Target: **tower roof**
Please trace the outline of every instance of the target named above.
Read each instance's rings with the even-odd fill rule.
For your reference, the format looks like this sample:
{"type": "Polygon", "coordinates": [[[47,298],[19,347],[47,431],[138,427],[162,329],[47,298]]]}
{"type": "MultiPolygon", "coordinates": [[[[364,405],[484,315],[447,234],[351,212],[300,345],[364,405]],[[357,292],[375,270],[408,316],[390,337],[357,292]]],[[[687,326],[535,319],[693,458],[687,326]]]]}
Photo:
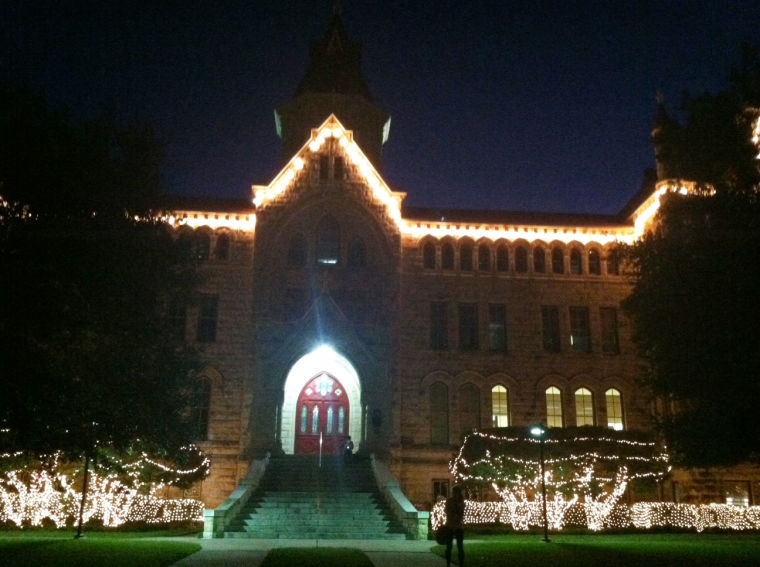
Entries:
{"type": "Polygon", "coordinates": [[[295,93],[295,97],[305,93],[336,93],[350,95],[359,95],[372,102],[372,96],[361,71],[361,44],[350,39],[345,30],[340,13],[340,9],[334,7],[332,19],[325,35],[322,39],[315,42],[311,45],[309,66],[295,93]]]}

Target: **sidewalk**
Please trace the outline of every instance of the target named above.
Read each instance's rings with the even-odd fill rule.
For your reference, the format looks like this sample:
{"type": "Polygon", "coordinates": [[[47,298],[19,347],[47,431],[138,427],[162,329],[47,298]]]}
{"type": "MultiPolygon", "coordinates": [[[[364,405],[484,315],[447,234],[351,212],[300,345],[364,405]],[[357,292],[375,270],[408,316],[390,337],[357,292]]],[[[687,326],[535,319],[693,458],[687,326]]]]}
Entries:
{"type": "Polygon", "coordinates": [[[436,542],[425,540],[421,541],[407,540],[308,540],[268,539],[200,539],[188,536],[187,541],[201,544],[202,550],[175,563],[172,567],[258,567],[270,549],[281,547],[338,547],[359,549],[364,552],[376,567],[440,567],[446,564],[444,559],[429,552],[436,542]]]}

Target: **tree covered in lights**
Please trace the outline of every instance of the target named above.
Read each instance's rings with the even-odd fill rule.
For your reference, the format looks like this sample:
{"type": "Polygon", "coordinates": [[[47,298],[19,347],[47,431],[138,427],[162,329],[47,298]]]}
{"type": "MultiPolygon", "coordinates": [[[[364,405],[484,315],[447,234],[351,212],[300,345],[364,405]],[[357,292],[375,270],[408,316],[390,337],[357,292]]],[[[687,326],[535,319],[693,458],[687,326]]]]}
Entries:
{"type": "Polygon", "coordinates": [[[164,459],[182,458],[180,449],[198,435],[191,423],[192,408],[201,392],[196,374],[199,367],[198,353],[184,341],[184,310],[192,303],[198,280],[194,256],[174,235],[153,208],[161,195],[161,149],[149,128],[124,126],[112,117],[77,123],[63,113],[51,110],[39,99],[3,84],[0,90],[0,295],[3,299],[0,314],[0,369],[4,393],[0,397],[0,451],[29,458],[61,452],[65,460],[99,456],[105,461],[107,452],[145,454],[164,459]]]}
{"type": "Polygon", "coordinates": [[[668,455],[650,436],[593,427],[548,429],[542,442],[524,428],[513,427],[475,432],[467,436],[451,465],[451,473],[470,490],[482,494],[495,493],[510,512],[508,516],[515,529],[525,529],[534,524],[542,499],[541,478],[540,443],[544,443],[545,477],[549,523],[553,529],[561,529],[565,522],[565,515],[572,506],[579,505],[584,511],[584,523],[592,529],[600,529],[631,482],[649,482],[659,480],[669,469],[668,455]]]}
{"type": "Polygon", "coordinates": [[[685,179],[697,182],[697,195],[683,196],[671,194],[663,202],[655,228],[627,250],[635,285],[631,297],[623,304],[633,324],[635,343],[648,364],[644,378],[659,406],[659,425],[677,462],[691,466],[727,465],[746,460],[760,461],[760,424],[756,416],[760,401],[760,325],[760,253],[760,123],[760,58],[757,50],[746,46],[741,66],[732,74],[730,85],[723,92],[684,97],[680,121],[672,118],[661,108],[653,135],[660,179],[685,179]]]}

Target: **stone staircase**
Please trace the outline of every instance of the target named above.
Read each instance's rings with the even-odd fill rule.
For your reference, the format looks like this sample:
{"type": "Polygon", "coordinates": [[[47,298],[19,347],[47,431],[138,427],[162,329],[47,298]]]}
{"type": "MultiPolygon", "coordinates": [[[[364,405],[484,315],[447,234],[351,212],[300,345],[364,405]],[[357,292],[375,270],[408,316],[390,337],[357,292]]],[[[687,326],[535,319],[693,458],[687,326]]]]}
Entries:
{"type": "Polygon", "coordinates": [[[318,458],[309,456],[272,457],[258,488],[223,535],[228,538],[349,539],[407,539],[400,525],[391,517],[378,491],[369,461],[357,458],[346,464],[340,457],[323,457],[320,467],[318,458]]]}

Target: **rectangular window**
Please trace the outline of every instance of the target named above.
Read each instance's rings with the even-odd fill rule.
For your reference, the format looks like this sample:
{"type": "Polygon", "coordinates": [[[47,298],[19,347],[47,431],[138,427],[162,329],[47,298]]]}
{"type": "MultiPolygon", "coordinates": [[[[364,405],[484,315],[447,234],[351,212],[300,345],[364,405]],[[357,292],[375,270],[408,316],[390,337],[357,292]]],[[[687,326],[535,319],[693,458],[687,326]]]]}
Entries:
{"type": "Polygon", "coordinates": [[[591,351],[589,317],[589,311],[588,307],[570,307],[570,342],[571,350],[575,352],[587,353],[591,351]]]}
{"type": "Polygon", "coordinates": [[[608,354],[619,354],[620,351],[619,346],[618,327],[617,318],[617,312],[616,308],[606,307],[602,307],[600,310],[601,330],[602,348],[603,353],[608,354]]]}
{"type": "Polygon", "coordinates": [[[430,347],[434,350],[444,350],[448,349],[448,305],[444,302],[432,302],[430,305],[430,347]]]}
{"type": "Polygon", "coordinates": [[[747,481],[725,481],[723,484],[723,491],[726,504],[737,506],[750,506],[750,483],[747,481]]]}
{"type": "Polygon", "coordinates": [[[433,502],[443,501],[449,497],[449,480],[446,479],[440,480],[433,479],[433,502]]]}
{"type": "Polygon", "coordinates": [[[506,306],[502,304],[491,304],[489,307],[489,350],[494,351],[507,351],[506,321],[506,306]]]}
{"type": "Polygon", "coordinates": [[[471,303],[464,303],[458,305],[459,325],[459,346],[461,350],[470,351],[477,350],[479,346],[478,331],[478,313],[477,304],[471,303]]]}
{"type": "Polygon", "coordinates": [[[218,313],[218,295],[202,294],[200,301],[200,306],[197,330],[197,341],[207,343],[216,341],[216,337],[218,313]]]}
{"type": "Polygon", "coordinates": [[[541,310],[542,322],[543,347],[546,352],[560,352],[561,345],[560,341],[559,310],[557,306],[542,306],[541,310]]]}

